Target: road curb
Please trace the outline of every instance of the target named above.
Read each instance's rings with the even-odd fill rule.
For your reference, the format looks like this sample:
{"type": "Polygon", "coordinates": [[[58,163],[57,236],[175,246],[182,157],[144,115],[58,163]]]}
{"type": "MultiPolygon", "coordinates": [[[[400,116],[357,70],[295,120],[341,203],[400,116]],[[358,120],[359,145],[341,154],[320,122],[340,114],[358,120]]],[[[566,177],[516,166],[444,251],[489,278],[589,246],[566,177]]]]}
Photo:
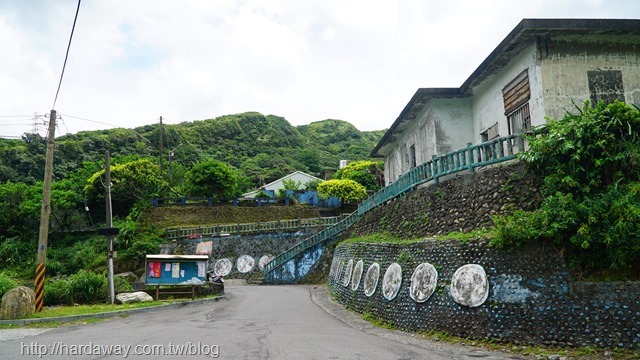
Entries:
{"type": "Polygon", "coordinates": [[[216,297],[209,298],[186,301],[169,304],[160,305],[141,308],[121,310],[106,312],[89,314],[41,318],[22,319],[10,320],[0,320],[0,325],[23,325],[46,322],[56,322],[63,323],[92,318],[111,318],[126,315],[153,312],[173,309],[186,306],[197,305],[209,302],[216,302],[225,298],[224,294],[216,297]]]}

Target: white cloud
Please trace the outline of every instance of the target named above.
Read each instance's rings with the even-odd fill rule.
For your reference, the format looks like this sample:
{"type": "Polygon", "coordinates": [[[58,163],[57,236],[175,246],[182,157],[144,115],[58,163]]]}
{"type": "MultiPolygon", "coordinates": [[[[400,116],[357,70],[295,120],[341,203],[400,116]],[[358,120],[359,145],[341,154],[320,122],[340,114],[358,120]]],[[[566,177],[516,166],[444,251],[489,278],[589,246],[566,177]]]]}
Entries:
{"type": "MultiPolygon", "coordinates": [[[[369,0],[241,1],[97,0],[82,3],[64,80],[56,108],[59,112],[128,127],[135,127],[156,122],[161,114],[171,124],[248,111],[256,111],[283,116],[295,125],[330,118],[344,119],[364,131],[389,127],[418,87],[459,86],[523,17],[582,17],[639,18],[640,4],[620,0],[587,2],[574,0],[479,1],[369,0]]],[[[74,2],[37,0],[26,2],[0,0],[0,102],[0,116],[48,111],[53,100],[75,10],[74,2]]],[[[0,117],[0,135],[19,135],[30,128],[29,120],[0,117]],[[20,127],[2,125],[23,121],[20,127]]],[[[68,118],[64,121],[70,131],[105,128],[99,124],[68,118]]]]}

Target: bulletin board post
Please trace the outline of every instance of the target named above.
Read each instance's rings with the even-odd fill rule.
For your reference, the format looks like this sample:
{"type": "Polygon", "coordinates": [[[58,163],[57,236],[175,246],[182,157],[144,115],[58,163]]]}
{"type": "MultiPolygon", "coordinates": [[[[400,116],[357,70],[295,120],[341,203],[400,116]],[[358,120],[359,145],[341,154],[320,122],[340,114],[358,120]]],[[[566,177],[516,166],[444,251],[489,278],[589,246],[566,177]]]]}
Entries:
{"type": "MultiPolygon", "coordinates": [[[[158,300],[160,286],[191,286],[190,292],[192,299],[195,295],[195,287],[206,283],[206,279],[208,259],[208,255],[146,255],[145,267],[146,275],[146,285],[156,285],[156,300],[158,300]]],[[[174,292],[171,294],[187,294],[187,292],[174,292]]]]}

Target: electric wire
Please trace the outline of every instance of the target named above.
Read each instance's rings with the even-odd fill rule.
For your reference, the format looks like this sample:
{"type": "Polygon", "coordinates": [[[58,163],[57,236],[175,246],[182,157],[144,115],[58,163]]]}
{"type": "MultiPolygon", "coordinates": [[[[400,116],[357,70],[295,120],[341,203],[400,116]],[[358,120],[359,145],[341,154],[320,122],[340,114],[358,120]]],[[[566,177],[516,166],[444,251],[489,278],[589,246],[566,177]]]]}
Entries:
{"type": "Polygon", "coordinates": [[[111,126],[116,127],[121,127],[121,125],[117,125],[103,122],[89,119],[80,117],[78,117],[66,114],[60,114],[61,116],[65,116],[67,117],[85,121],[99,124],[111,126]]]}
{"type": "Polygon", "coordinates": [[[53,104],[52,109],[55,109],[55,107],[61,86],[68,58],[70,48],[76,24],[80,6],[82,0],[78,0],[78,3],[74,20],[72,27],[71,33],[68,44],[64,61],[60,78],[53,104]]]}

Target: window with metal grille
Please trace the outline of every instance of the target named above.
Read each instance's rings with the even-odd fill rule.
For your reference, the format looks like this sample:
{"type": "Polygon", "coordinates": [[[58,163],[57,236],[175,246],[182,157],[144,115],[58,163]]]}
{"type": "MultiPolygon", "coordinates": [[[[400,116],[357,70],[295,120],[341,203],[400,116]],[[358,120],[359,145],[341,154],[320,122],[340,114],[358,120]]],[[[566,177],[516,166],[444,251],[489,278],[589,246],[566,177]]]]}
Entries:
{"type": "Polygon", "coordinates": [[[504,87],[502,91],[503,95],[505,113],[508,122],[509,134],[515,134],[531,128],[531,123],[529,107],[530,91],[528,76],[528,71],[526,68],[504,87]]]}
{"type": "Polygon", "coordinates": [[[525,104],[515,110],[511,113],[507,115],[507,119],[509,128],[509,134],[515,134],[520,133],[531,128],[531,121],[529,108],[529,104],[525,102],[525,104]]]}

